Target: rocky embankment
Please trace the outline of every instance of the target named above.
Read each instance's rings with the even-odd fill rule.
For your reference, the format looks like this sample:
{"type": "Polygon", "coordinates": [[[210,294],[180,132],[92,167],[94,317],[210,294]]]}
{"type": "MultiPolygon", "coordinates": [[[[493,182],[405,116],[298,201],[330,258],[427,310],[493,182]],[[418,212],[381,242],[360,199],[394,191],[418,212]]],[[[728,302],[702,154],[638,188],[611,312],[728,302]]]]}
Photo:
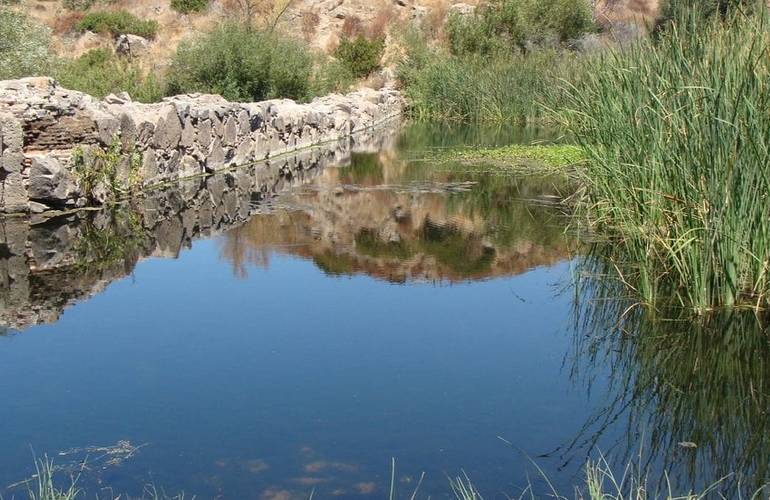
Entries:
{"type": "Polygon", "coordinates": [[[400,114],[403,102],[399,93],[393,89],[362,90],[345,95],[328,95],[303,105],[290,100],[273,100],[256,103],[233,103],[214,95],[186,95],[167,98],[162,103],[144,104],[132,101],[128,95],[112,95],[101,101],[82,93],[65,89],[49,78],[28,78],[0,83],[0,212],[38,212],[69,209],[104,203],[150,187],[245,165],[347,137],[355,133],[375,127],[400,114]]]}

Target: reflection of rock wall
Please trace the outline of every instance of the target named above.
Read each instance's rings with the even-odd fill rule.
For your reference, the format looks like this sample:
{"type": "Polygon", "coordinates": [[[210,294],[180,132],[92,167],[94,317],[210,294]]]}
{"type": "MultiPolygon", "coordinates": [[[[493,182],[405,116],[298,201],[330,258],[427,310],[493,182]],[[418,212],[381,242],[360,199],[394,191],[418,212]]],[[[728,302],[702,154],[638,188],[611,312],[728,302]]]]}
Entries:
{"type": "MultiPolygon", "coordinates": [[[[495,241],[490,220],[463,204],[463,193],[452,194],[457,204],[449,207],[448,193],[402,185],[351,185],[345,182],[356,167],[325,170],[315,182],[316,188],[282,199],[294,209],[255,218],[227,233],[222,241],[221,254],[233,264],[236,273],[244,274],[248,264],[267,266],[272,252],[287,253],[311,259],[328,274],[363,274],[393,282],[419,281],[438,282],[454,282],[520,274],[538,266],[551,265],[566,259],[572,247],[560,224],[548,224],[553,214],[548,207],[528,206],[520,211],[515,239],[505,242],[495,241]],[[537,235],[529,230],[538,227],[537,235]]],[[[386,168],[376,183],[386,179],[396,182],[402,165],[395,163],[386,168]]]]}
{"type": "Polygon", "coordinates": [[[308,149],[297,155],[226,171],[211,176],[183,179],[162,189],[150,190],[122,206],[96,211],[83,211],[51,219],[38,216],[0,218],[0,325],[20,329],[34,324],[54,322],[68,305],[98,293],[109,283],[130,274],[138,261],[148,256],[175,257],[196,238],[212,235],[237,226],[259,211],[274,194],[317,176],[325,166],[341,165],[349,162],[351,150],[376,146],[388,137],[385,130],[370,134],[358,134],[352,138],[328,145],[325,149],[308,149]]]}
{"type": "Polygon", "coordinates": [[[81,206],[91,202],[103,203],[110,194],[106,187],[97,185],[95,189],[86,189],[85,182],[72,172],[72,153],[75,147],[106,148],[118,139],[126,156],[117,167],[117,185],[126,188],[139,182],[147,186],[216,171],[287,153],[321,143],[333,141],[379,124],[400,113],[402,101],[397,91],[391,90],[363,90],[346,95],[331,95],[316,99],[308,104],[298,104],[290,100],[274,100],[257,103],[231,103],[216,95],[190,95],[171,97],[158,104],[133,103],[128,96],[109,96],[101,102],[85,94],[64,89],[47,77],[0,82],[0,143],[2,147],[0,211],[12,212],[81,206]]]}

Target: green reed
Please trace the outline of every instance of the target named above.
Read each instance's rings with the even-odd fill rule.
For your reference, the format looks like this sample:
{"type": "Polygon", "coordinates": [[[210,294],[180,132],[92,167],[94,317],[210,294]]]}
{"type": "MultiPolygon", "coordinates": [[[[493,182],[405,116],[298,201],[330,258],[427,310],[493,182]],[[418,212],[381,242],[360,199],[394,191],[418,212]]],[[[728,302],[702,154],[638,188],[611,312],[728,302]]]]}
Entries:
{"type": "Polygon", "coordinates": [[[560,78],[567,78],[573,68],[573,56],[561,51],[543,49],[531,54],[507,54],[488,56],[455,56],[440,50],[432,51],[428,57],[416,57],[406,58],[399,68],[405,94],[409,101],[409,116],[421,120],[440,120],[479,123],[518,123],[543,122],[550,118],[543,105],[556,106],[563,94],[559,86],[560,78]]]}
{"type": "Polygon", "coordinates": [[[631,47],[593,59],[578,85],[565,84],[569,88],[566,109],[558,113],[591,158],[581,173],[586,185],[585,213],[599,233],[608,235],[615,251],[613,258],[631,270],[622,277],[643,301],[655,305],[662,298],[700,311],[746,304],[759,308],[767,305],[770,246],[770,164],[770,68],[768,22],[763,15],[704,21],[699,14],[691,11],[653,41],[641,41],[631,47]]]}

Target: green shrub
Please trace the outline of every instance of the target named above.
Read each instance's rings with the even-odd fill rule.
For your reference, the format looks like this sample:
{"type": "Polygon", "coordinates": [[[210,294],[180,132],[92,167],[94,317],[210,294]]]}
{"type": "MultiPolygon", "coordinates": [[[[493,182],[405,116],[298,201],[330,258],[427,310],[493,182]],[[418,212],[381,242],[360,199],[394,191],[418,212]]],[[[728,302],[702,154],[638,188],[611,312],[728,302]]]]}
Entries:
{"type": "Polygon", "coordinates": [[[383,38],[378,38],[370,40],[363,36],[359,35],[353,38],[343,37],[333,55],[347,67],[354,76],[358,78],[365,77],[379,69],[385,46],[385,42],[383,38]]]}
{"type": "Polygon", "coordinates": [[[75,59],[60,61],[55,72],[55,76],[64,87],[84,92],[99,98],[102,98],[111,93],[126,91],[135,99],[142,102],[157,102],[162,96],[162,87],[152,73],[146,76],[137,63],[115,56],[111,50],[102,48],[92,50],[75,59]]]}
{"type": "Polygon", "coordinates": [[[156,36],[158,28],[158,23],[154,20],[142,20],[127,11],[121,10],[116,11],[104,11],[89,13],[77,24],[76,29],[81,32],[90,31],[100,33],[109,33],[114,36],[122,34],[132,34],[152,39],[156,36]]]}
{"type": "Polygon", "coordinates": [[[567,43],[594,29],[591,8],[586,0],[496,0],[478,8],[473,15],[465,16],[457,14],[451,15],[447,22],[446,31],[451,51],[456,55],[469,54],[489,54],[500,51],[518,51],[526,48],[527,44],[546,45],[567,43]]]}
{"type": "Polygon", "coordinates": [[[0,6],[0,79],[9,79],[27,76],[40,75],[47,72],[51,56],[49,49],[49,30],[44,27],[33,22],[24,14],[0,6]]]}
{"type": "Polygon", "coordinates": [[[171,8],[177,11],[182,13],[187,14],[194,12],[198,13],[206,10],[211,0],[171,0],[170,4],[171,8]]]}
{"type": "Polygon", "coordinates": [[[314,62],[312,54],[299,42],[274,33],[251,29],[235,24],[226,24],[218,27],[213,31],[180,45],[169,70],[167,92],[171,94],[198,92],[215,93],[235,101],[255,101],[278,97],[305,99],[311,97],[314,62]]]}

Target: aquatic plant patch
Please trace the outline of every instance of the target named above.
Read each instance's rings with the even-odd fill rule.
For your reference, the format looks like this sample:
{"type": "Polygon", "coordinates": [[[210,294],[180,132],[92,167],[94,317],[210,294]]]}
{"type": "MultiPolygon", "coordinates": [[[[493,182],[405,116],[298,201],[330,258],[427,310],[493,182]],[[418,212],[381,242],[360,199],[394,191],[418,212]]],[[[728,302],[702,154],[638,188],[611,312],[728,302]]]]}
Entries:
{"type": "Polygon", "coordinates": [[[573,145],[557,144],[553,145],[511,145],[498,147],[480,148],[441,149],[429,150],[422,159],[463,166],[493,167],[504,172],[529,173],[537,174],[550,173],[568,173],[574,170],[574,166],[586,161],[587,157],[582,147],[573,145]]]}

